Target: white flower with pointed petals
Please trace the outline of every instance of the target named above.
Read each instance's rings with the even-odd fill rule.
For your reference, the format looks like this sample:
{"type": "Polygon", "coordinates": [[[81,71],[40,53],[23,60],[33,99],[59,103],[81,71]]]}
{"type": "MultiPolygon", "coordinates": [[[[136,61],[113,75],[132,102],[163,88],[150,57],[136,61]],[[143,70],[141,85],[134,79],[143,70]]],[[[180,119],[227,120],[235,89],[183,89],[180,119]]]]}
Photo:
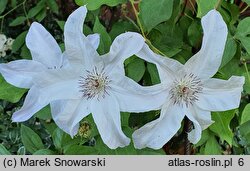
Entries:
{"type": "Polygon", "coordinates": [[[56,70],[48,70],[35,75],[32,79],[33,85],[28,94],[22,108],[15,113],[15,118],[21,119],[27,119],[50,102],[60,103],[57,105],[52,105],[51,108],[53,118],[57,125],[66,132],[73,136],[77,133],[79,126],[79,122],[86,116],[92,112],[93,117],[103,141],[111,148],[123,147],[129,144],[130,140],[123,132],[121,128],[120,111],[133,112],[138,112],[156,109],[160,109],[160,105],[153,103],[163,97],[155,95],[141,95],[148,90],[140,86],[135,82],[125,76],[123,62],[127,58],[138,52],[144,44],[144,40],[140,34],[129,32],[119,35],[113,42],[108,53],[101,56],[96,52],[96,47],[93,47],[91,43],[86,36],[82,34],[83,23],[87,12],[86,6],[79,8],[70,15],[65,25],[64,33],[65,39],[65,54],[69,60],[69,67],[56,70]]]}
{"type": "Polygon", "coordinates": [[[145,147],[149,147],[155,149],[159,149],[174,136],[181,126],[181,122],[186,115],[193,123],[194,129],[189,133],[188,137],[191,142],[195,144],[200,140],[202,129],[205,129],[213,123],[210,111],[223,111],[237,108],[239,105],[244,82],[244,77],[233,76],[228,80],[223,80],[214,78],[210,78],[218,71],[221,62],[227,36],[227,27],[220,14],[215,10],[211,10],[207,15],[202,18],[202,24],[204,35],[201,50],[187,61],[185,65],[180,64],[179,62],[172,59],[163,57],[152,52],[146,44],[143,48],[137,55],[137,56],[156,64],[159,72],[162,86],[162,96],[165,96],[165,101],[161,101],[162,105],[160,117],[137,130],[132,135],[135,147],[140,149],[145,147]]]}
{"type": "MultiPolygon", "coordinates": [[[[32,60],[18,60],[10,62],[6,64],[0,64],[0,72],[3,76],[7,82],[17,87],[24,88],[31,88],[25,100],[24,104],[30,104],[32,100],[39,94],[33,94],[34,92],[37,93],[33,78],[36,75],[42,72],[53,69],[54,70],[68,67],[68,60],[65,54],[66,53],[62,53],[60,48],[56,41],[53,37],[40,23],[34,22],[31,26],[26,37],[26,44],[31,52],[32,56],[32,60]]],[[[30,118],[33,114],[39,110],[39,109],[29,112],[23,109],[14,113],[11,119],[15,122],[21,122],[26,120],[30,118]],[[21,111],[24,111],[24,113],[20,114],[21,111]]],[[[97,48],[99,44],[99,34],[93,34],[86,37],[89,42],[90,42],[93,47],[97,48]]],[[[62,103],[58,102],[51,102],[52,108],[58,107],[58,105],[62,103]]]]}

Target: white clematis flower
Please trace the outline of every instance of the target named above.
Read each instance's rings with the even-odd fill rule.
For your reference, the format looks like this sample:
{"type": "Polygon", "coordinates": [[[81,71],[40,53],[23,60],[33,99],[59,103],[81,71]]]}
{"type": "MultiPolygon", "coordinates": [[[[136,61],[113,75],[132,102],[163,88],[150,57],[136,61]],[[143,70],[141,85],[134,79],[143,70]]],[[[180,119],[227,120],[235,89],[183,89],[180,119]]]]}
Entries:
{"type": "Polygon", "coordinates": [[[202,130],[206,128],[214,122],[211,119],[211,111],[223,111],[237,108],[239,105],[244,82],[244,77],[233,76],[228,80],[224,80],[212,78],[218,70],[221,62],[227,36],[227,27],[220,14],[215,10],[211,10],[207,15],[202,18],[202,24],[204,35],[201,50],[187,61],[185,65],[180,64],[179,62],[172,59],[163,57],[152,52],[147,45],[144,45],[143,49],[136,55],[157,65],[162,85],[162,96],[166,97],[164,101],[159,101],[162,105],[160,117],[137,130],[132,135],[135,147],[140,149],[145,147],[149,147],[155,149],[159,149],[174,136],[181,126],[181,122],[186,115],[193,123],[194,129],[187,135],[190,141],[195,144],[200,140],[202,130]]]}
{"type": "MultiPolygon", "coordinates": [[[[80,7],[70,15],[65,25],[65,54],[69,60],[69,67],[56,70],[47,70],[32,77],[33,85],[28,94],[22,108],[14,114],[17,121],[26,120],[39,110],[51,102],[59,103],[59,105],[51,105],[53,119],[59,127],[72,136],[76,134],[79,127],[79,122],[86,116],[92,112],[93,117],[104,143],[113,149],[119,147],[123,147],[129,144],[131,140],[121,130],[120,111],[133,112],[138,112],[156,109],[160,109],[160,105],[153,103],[163,97],[155,95],[142,95],[147,89],[140,86],[129,78],[125,77],[123,61],[127,58],[138,52],[144,44],[144,40],[140,34],[129,32],[122,34],[115,39],[110,48],[110,52],[101,56],[96,52],[96,46],[92,46],[91,42],[97,41],[89,41],[87,37],[82,34],[82,30],[83,24],[87,11],[86,7],[80,7]]],[[[41,50],[46,51],[46,49],[41,50]]]]}
{"type": "MultiPolygon", "coordinates": [[[[39,93],[33,89],[36,89],[33,78],[34,76],[43,72],[51,69],[55,70],[68,67],[68,60],[65,54],[66,53],[62,53],[60,48],[56,41],[53,37],[40,23],[34,22],[31,26],[26,37],[26,44],[31,52],[32,56],[32,60],[18,60],[10,62],[6,64],[0,64],[0,72],[3,76],[7,82],[17,87],[24,88],[30,88],[30,89],[24,103],[24,107],[18,111],[13,114],[12,119],[15,122],[21,122],[26,120],[30,118],[34,113],[38,111],[38,109],[32,112],[25,111],[25,106],[33,100],[34,96],[39,96],[32,93],[39,93]]],[[[99,34],[93,34],[88,36],[87,35],[87,39],[96,50],[99,44],[99,38],[100,38],[99,34]]],[[[58,102],[51,102],[52,108],[58,107],[62,103],[58,102]]]]}

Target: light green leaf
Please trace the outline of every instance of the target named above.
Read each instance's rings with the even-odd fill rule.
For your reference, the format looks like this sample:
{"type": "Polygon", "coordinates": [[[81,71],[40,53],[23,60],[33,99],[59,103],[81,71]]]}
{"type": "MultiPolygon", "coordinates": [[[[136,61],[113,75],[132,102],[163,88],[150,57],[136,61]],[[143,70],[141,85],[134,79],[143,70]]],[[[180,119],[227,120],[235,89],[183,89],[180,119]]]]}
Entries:
{"type": "Polygon", "coordinates": [[[0,14],[4,12],[8,2],[8,0],[0,0],[0,14]]]}
{"type": "Polygon", "coordinates": [[[21,49],[21,53],[20,56],[24,59],[32,59],[31,53],[30,52],[26,45],[25,43],[21,49]]]}
{"type": "Polygon", "coordinates": [[[242,113],[241,120],[241,124],[242,124],[250,120],[250,103],[246,105],[242,113]]]}
{"type": "Polygon", "coordinates": [[[32,154],[35,155],[53,155],[57,154],[53,151],[48,149],[43,149],[39,150],[32,154]]]}
{"type": "Polygon", "coordinates": [[[233,139],[233,134],[231,129],[230,128],[230,123],[233,118],[235,114],[235,110],[229,110],[231,111],[219,112],[213,112],[212,115],[212,120],[216,122],[209,127],[211,131],[213,131],[222,141],[226,141],[229,145],[232,145],[233,139]]]}
{"type": "Polygon", "coordinates": [[[249,28],[250,22],[250,18],[248,17],[246,18],[241,21],[240,22],[238,26],[236,31],[235,38],[236,38],[241,41],[242,44],[248,53],[249,55],[250,53],[250,36],[249,38],[250,32],[250,26],[249,28]]]}
{"type": "Polygon", "coordinates": [[[126,75],[130,78],[137,82],[141,80],[145,72],[146,68],[143,60],[139,58],[135,58],[126,66],[125,71],[126,69],[126,75]]]}
{"type": "Polygon", "coordinates": [[[151,0],[144,0],[140,2],[139,7],[140,11],[139,16],[145,29],[145,31],[150,32],[152,28],[164,21],[166,21],[171,17],[173,9],[173,0],[157,0],[159,1],[151,0]]]}
{"type": "Polygon", "coordinates": [[[87,5],[88,10],[95,10],[101,7],[101,5],[105,5],[103,4],[110,6],[115,6],[122,3],[126,3],[128,1],[124,0],[75,0],[76,4],[80,6],[87,5]]]}
{"type": "Polygon", "coordinates": [[[109,51],[111,43],[111,39],[109,35],[106,30],[106,29],[100,22],[97,16],[95,22],[93,29],[93,30],[95,33],[99,33],[100,35],[100,44],[98,50],[99,53],[102,54],[103,54],[109,51]]]}
{"type": "Polygon", "coordinates": [[[27,90],[25,89],[21,89],[13,86],[5,81],[3,77],[0,74],[0,99],[2,99],[8,101],[12,103],[14,103],[18,102],[23,95],[27,90]]]}
{"type": "Polygon", "coordinates": [[[204,153],[206,155],[220,155],[221,153],[221,148],[215,137],[216,136],[210,136],[206,143],[204,153]]]}
{"type": "Polygon", "coordinates": [[[9,25],[10,26],[16,26],[22,24],[23,24],[26,19],[27,18],[23,16],[19,16],[21,17],[18,17],[12,21],[9,25]]]}
{"type": "Polygon", "coordinates": [[[25,42],[25,38],[27,34],[28,31],[25,31],[23,32],[19,35],[17,37],[13,43],[12,48],[12,52],[14,53],[18,51],[24,44],[25,42]]]}
{"type": "Polygon", "coordinates": [[[216,5],[218,1],[219,0],[197,0],[198,10],[197,17],[201,18],[202,17],[207,14],[210,10],[214,9],[214,8],[216,5]]]}
{"type": "Polygon", "coordinates": [[[160,83],[160,79],[156,65],[151,63],[147,63],[147,69],[149,73],[151,80],[152,84],[156,84],[160,83]]]}
{"type": "Polygon", "coordinates": [[[37,17],[35,17],[38,22],[40,22],[46,17],[47,13],[47,12],[46,8],[44,8],[35,16],[37,17]]]}
{"type": "Polygon", "coordinates": [[[37,134],[30,128],[22,124],[21,127],[21,139],[23,144],[27,150],[28,151],[32,153],[34,153],[39,150],[42,149],[44,149],[44,146],[41,139],[38,134],[37,134]]]}
{"type": "Polygon", "coordinates": [[[11,153],[6,149],[4,145],[0,144],[0,155],[11,155],[11,153]]]}

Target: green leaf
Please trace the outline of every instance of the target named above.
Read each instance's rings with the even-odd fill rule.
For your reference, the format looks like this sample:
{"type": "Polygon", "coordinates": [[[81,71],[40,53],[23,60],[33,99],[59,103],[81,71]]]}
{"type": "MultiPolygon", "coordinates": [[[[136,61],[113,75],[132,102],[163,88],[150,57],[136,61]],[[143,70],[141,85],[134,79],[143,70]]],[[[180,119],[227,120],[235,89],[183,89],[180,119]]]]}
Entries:
{"type": "Polygon", "coordinates": [[[61,21],[57,20],[56,21],[61,30],[64,31],[64,29],[65,21],[61,21]]]}
{"type": "Polygon", "coordinates": [[[87,5],[88,10],[95,10],[101,7],[101,5],[105,5],[103,4],[110,6],[115,6],[122,3],[126,3],[128,1],[124,0],[75,0],[76,4],[80,6],[87,5]]]}
{"type": "Polygon", "coordinates": [[[160,83],[160,79],[156,65],[151,63],[147,63],[147,69],[150,75],[151,80],[152,84],[159,84],[160,83]]]}
{"type": "Polygon", "coordinates": [[[40,119],[45,120],[52,119],[50,107],[48,104],[47,106],[42,109],[35,114],[36,117],[40,119]]]}
{"type": "Polygon", "coordinates": [[[220,68],[221,66],[221,68],[226,65],[229,61],[233,59],[233,58],[236,53],[237,49],[237,45],[233,37],[229,34],[228,33],[228,37],[226,43],[224,52],[221,64],[220,68]]]}
{"type": "Polygon", "coordinates": [[[19,16],[21,17],[18,17],[12,21],[9,25],[10,26],[16,26],[22,24],[23,24],[26,19],[27,18],[23,16],[19,16]]]}
{"type": "Polygon", "coordinates": [[[242,1],[248,3],[246,4],[250,5],[250,0],[242,0],[242,1]]]}
{"type": "Polygon", "coordinates": [[[45,0],[43,0],[39,1],[39,2],[35,7],[31,8],[28,12],[28,17],[30,18],[35,17],[41,10],[42,12],[42,9],[46,8],[45,4],[45,0]]]}
{"type": "Polygon", "coordinates": [[[43,149],[39,150],[33,153],[33,155],[53,155],[57,154],[53,151],[48,149],[43,149]]]}
{"type": "Polygon", "coordinates": [[[207,155],[220,155],[221,153],[221,148],[215,137],[216,136],[210,136],[206,143],[205,148],[204,154],[207,155]]]}
{"type": "Polygon", "coordinates": [[[141,80],[144,74],[146,69],[145,65],[144,60],[143,60],[139,58],[134,58],[133,60],[129,62],[125,69],[126,71],[126,75],[130,78],[137,82],[141,80]]]}
{"type": "Polygon", "coordinates": [[[217,4],[218,0],[208,0],[210,1],[206,0],[197,0],[198,10],[197,17],[201,18],[202,17],[207,14],[210,10],[214,9],[215,5],[217,4]]]}
{"type": "Polygon", "coordinates": [[[30,59],[31,61],[32,57],[30,51],[27,47],[26,44],[24,44],[21,49],[21,53],[20,56],[24,59],[30,59]]]}
{"type": "Polygon", "coordinates": [[[250,128],[249,130],[250,125],[250,121],[248,121],[244,123],[239,126],[239,130],[242,137],[244,137],[249,134],[250,134],[250,128]]]}
{"type": "Polygon", "coordinates": [[[131,22],[125,21],[117,21],[119,22],[115,22],[112,26],[112,28],[110,32],[109,33],[109,34],[113,41],[118,35],[120,35],[122,33],[124,33],[128,31],[135,31],[133,32],[137,31],[135,27],[131,22]]]}
{"type": "Polygon", "coordinates": [[[6,8],[8,1],[9,0],[0,0],[0,14],[4,12],[6,8]]]}
{"type": "Polygon", "coordinates": [[[25,38],[27,34],[28,31],[25,31],[23,32],[19,35],[17,37],[13,43],[12,48],[12,52],[14,53],[18,51],[24,44],[25,42],[25,38]]]}
{"type": "Polygon", "coordinates": [[[46,17],[47,13],[47,12],[46,8],[42,9],[36,16],[37,17],[35,17],[38,22],[40,22],[46,17]]]}
{"type": "Polygon", "coordinates": [[[173,0],[157,0],[159,1],[151,0],[145,0],[140,2],[139,7],[140,11],[139,16],[142,22],[143,26],[144,29],[145,27],[145,31],[150,32],[150,30],[156,26],[157,25],[164,21],[166,21],[171,17],[173,9],[173,0]]]}
{"type": "Polygon", "coordinates": [[[60,13],[59,12],[59,8],[57,3],[56,0],[47,0],[47,2],[46,0],[47,4],[53,13],[54,12],[56,14],[60,13]]]}
{"type": "Polygon", "coordinates": [[[12,103],[14,103],[18,102],[23,95],[27,90],[25,89],[21,89],[13,86],[5,81],[3,77],[0,74],[0,99],[2,99],[8,101],[12,103]]]}
{"type": "Polygon", "coordinates": [[[91,155],[98,154],[98,150],[96,148],[89,146],[73,145],[68,148],[67,149],[64,153],[66,155],[91,155]]]}
{"type": "Polygon", "coordinates": [[[11,155],[11,153],[6,149],[4,145],[0,144],[0,155],[11,155]]]}
{"type": "Polygon", "coordinates": [[[98,50],[100,54],[103,54],[109,51],[111,43],[111,39],[109,35],[106,30],[106,29],[100,22],[97,16],[95,22],[93,29],[93,30],[95,33],[99,33],[100,35],[100,42],[98,50]]]}
{"type": "Polygon", "coordinates": [[[250,103],[246,105],[242,113],[241,120],[240,124],[241,123],[242,124],[250,120],[250,103]]]}
{"type": "Polygon", "coordinates": [[[27,150],[28,151],[32,153],[34,153],[39,150],[42,149],[44,149],[44,146],[41,139],[38,134],[37,134],[30,128],[22,124],[21,127],[21,138],[22,142],[27,150]]]}
{"type": "Polygon", "coordinates": [[[202,39],[202,29],[201,24],[199,20],[194,20],[190,26],[189,25],[188,32],[188,36],[190,44],[194,47],[197,47],[200,43],[202,39]]]}
{"type": "Polygon", "coordinates": [[[236,38],[241,41],[242,44],[248,53],[249,55],[250,53],[250,27],[249,28],[250,22],[250,17],[248,17],[246,18],[241,21],[240,22],[238,26],[236,31],[235,38],[236,38]]]}
{"type": "Polygon", "coordinates": [[[216,122],[209,127],[211,131],[212,131],[218,136],[219,136],[222,141],[224,141],[224,140],[230,145],[232,145],[233,139],[233,134],[231,129],[230,128],[230,123],[233,118],[235,114],[235,110],[229,110],[231,111],[219,112],[213,112],[212,115],[212,120],[216,122]]]}

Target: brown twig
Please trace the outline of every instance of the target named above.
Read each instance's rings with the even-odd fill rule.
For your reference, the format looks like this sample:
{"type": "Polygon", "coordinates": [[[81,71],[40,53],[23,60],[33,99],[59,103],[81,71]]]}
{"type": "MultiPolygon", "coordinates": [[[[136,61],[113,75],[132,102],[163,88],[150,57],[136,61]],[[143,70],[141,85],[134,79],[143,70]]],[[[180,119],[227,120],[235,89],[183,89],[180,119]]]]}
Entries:
{"type": "Polygon", "coordinates": [[[192,129],[192,123],[186,116],[184,119],[184,131],[185,135],[184,146],[184,154],[187,155],[191,155],[191,150],[192,152],[191,145],[191,144],[189,140],[188,139],[188,134],[192,129]]]}

